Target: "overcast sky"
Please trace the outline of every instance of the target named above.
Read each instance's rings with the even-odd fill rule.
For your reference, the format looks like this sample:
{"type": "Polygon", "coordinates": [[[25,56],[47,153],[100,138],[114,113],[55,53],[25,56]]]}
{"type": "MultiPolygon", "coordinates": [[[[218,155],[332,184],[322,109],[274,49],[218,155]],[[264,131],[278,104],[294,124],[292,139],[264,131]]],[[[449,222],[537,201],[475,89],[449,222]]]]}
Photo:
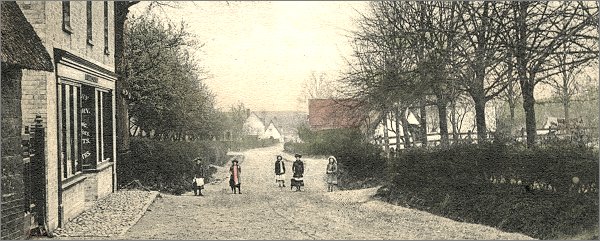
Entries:
{"type": "MultiPolygon", "coordinates": [[[[205,44],[201,51],[197,52],[199,61],[210,73],[211,78],[205,82],[216,95],[217,106],[226,110],[232,105],[242,101],[251,110],[290,111],[307,111],[307,103],[299,103],[297,98],[301,97],[303,83],[310,75],[311,71],[322,72],[333,78],[345,67],[343,57],[352,54],[347,37],[348,31],[354,27],[353,20],[357,18],[357,10],[365,9],[366,2],[317,1],[313,2],[223,2],[203,1],[201,2],[178,2],[175,8],[153,8],[153,12],[173,22],[185,21],[188,25],[188,31],[194,34],[197,40],[205,44]]],[[[150,2],[141,2],[132,8],[132,14],[142,14],[150,2]]]]}

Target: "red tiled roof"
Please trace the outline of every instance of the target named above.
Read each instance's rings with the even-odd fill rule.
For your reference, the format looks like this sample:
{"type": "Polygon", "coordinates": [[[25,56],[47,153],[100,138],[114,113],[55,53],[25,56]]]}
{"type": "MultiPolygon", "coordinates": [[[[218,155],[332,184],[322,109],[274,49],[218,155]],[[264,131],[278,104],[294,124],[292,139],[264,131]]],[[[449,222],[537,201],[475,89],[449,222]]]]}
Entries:
{"type": "Polygon", "coordinates": [[[359,127],[363,119],[364,115],[360,110],[358,101],[350,99],[309,99],[309,122],[310,128],[314,130],[333,129],[344,128],[359,127]]]}

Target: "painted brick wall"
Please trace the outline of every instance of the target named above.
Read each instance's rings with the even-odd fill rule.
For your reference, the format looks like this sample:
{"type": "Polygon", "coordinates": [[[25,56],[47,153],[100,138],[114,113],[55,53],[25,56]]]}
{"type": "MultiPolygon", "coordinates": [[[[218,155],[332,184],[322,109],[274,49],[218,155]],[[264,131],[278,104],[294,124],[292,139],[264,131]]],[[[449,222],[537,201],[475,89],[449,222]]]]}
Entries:
{"type": "Polygon", "coordinates": [[[98,173],[97,177],[98,183],[97,194],[99,199],[106,197],[108,194],[112,193],[113,187],[112,175],[114,166],[107,168],[98,173]]]}
{"type": "Polygon", "coordinates": [[[62,194],[63,196],[63,204],[64,212],[63,216],[64,222],[69,221],[81,213],[85,210],[85,195],[83,181],[70,187],[64,190],[62,194]]]}
{"type": "Polygon", "coordinates": [[[24,197],[23,170],[23,165],[21,145],[21,91],[20,79],[22,74],[20,69],[13,68],[3,65],[2,68],[1,107],[1,176],[1,190],[2,197],[1,202],[1,239],[22,239],[24,234],[23,231],[23,225],[24,209],[23,205],[24,197]]]}
{"type": "Polygon", "coordinates": [[[101,199],[105,197],[113,191],[113,183],[112,176],[114,165],[99,172],[95,173],[86,174],[86,180],[84,181],[85,185],[85,201],[88,202],[95,201],[101,199]]]}

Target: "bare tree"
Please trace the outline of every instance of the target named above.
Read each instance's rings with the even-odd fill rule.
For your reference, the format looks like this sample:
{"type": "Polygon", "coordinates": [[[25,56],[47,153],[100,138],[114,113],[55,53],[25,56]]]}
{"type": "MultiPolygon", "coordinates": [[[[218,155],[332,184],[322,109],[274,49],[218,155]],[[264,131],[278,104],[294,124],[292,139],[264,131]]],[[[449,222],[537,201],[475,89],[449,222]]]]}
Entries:
{"type": "Polygon", "coordinates": [[[456,54],[463,58],[464,68],[459,68],[462,78],[462,84],[465,90],[474,101],[476,123],[478,139],[483,140],[487,138],[486,113],[486,103],[500,94],[506,88],[508,83],[507,78],[509,68],[506,67],[507,63],[502,59],[506,57],[508,51],[501,44],[500,39],[503,33],[502,31],[503,25],[492,19],[505,18],[509,15],[509,4],[502,2],[489,2],[491,1],[477,2],[463,2],[459,8],[461,23],[457,29],[460,43],[456,45],[456,54]]]}
{"type": "Polygon", "coordinates": [[[569,127],[570,112],[569,111],[572,99],[576,95],[582,93],[584,86],[583,80],[584,75],[583,71],[590,67],[591,62],[570,68],[568,67],[568,63],[575,59],[581,58],[582,53],[578,53],[568,54],[571,44],[569,43],[563,46],[561,53],[554,55],[551,59],[558,67],[559,73],[546,79],[544,82],[552,87],[553,91],[560,101],[563,107],[566,128],[568,129],[569,127]]]}
{"type": "Polygon", "coordinates": [[[334,80],[326,75],[328,74],[322,72],[319,73],[312,71],[309,77],[303,84],[301,97],[299,97],[298,102],[302,103],[306,103],[308,99],[325,99],[332,98],[337,96],[334,80]]]}
{"type": "Polygon", "coordinates": [[[561,69],[571,69],[598,57],[597,43],[598,33],[597,27],[598,9],[597,4],[586,2],[511,2],[512,18],[499,19],[506,27],[504,41],[510,49],[515,57],[514,63],[523,98],[523,107],[525,111],[527,142],[528,147],[535,145],[536,133],[534,90],[537,84],[549,77],[561,73],[561,69]],[[571,47],[565,53],[569,54],[582,53],[583,55],[576,58],[569,58],[566,63],[560,64],[550,61],[554,55],[562,53],[564,48],[568,43],[571,47]],[[591,42],[590,39],[597,39],[591,42]]]}

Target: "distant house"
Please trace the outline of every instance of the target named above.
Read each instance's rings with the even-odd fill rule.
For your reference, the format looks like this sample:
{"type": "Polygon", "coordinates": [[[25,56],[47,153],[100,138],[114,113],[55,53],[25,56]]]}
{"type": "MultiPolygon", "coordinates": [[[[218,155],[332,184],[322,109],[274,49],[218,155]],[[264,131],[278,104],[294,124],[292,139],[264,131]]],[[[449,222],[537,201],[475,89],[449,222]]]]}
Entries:
{"type": "Polygon", "coordinates": [[[261,139],[275,139],[280,141],[278,142],[284,142],[284,138],[283,136],[273,122],[274,121],[271,121],[263,134],[261,139]]]}
{"type": "Polygon", "coordinates": [[[360,103],[356,100],[348,99],[309,99],[309,109],[308,122],[311,130],[324,130],[329,129],[352,128],[358,128],[362,126],[367,115],[359,106],[360,103]]]}
{"type": "MultiPolygon", "coordinates": [[[[298,126],[306,125],[307,121],[307,112],[289,111],[257,111],[253,113],[266,125],[265,131],[268,131],[268,128],[272,122],[272,124],[277,130],[283,138],[283,142],[299,141],[298,130],[298,126]]],[[[268,138],[270,136],[265,136],[268,138]]]]}
{"type": "Polygon", "coordinates": [[[245,135],[249,136],[253,136],[257,138],[262,138],[266,128],[265,125],[261,119],[254,113],[250,113],[250,114],[244,123],[243,127],[243,131],[245,135]]]}
{"type": "Polygon", "coordinates": [[[250,136],[259,139],[268,139],[273,138],[279,140],[280,142],[297,141],[299,140],[297,130],[298,126],[305,124],[307,120],[307,116],[305,112],[283,111],[260,111],[250,112],[243,125],[243,132],[245,136],[250,136]]]}
{"type": "MultiPolygon", "coordinates": [[[[31,215],[32,193],[30,179],[31,174],[29,170],[30,160],[29,154],[25,155],[22,146],[22,132],[26,128],[23,124],[22,111],[22,85],[23,69],[42,71],[54,71],[54,66],[50,56],[33,27],[26,18],[18,5],[14,2],[0,2],[1,14],[1,31],[2,41],[0,54],[1,58],[1,106],[2,110],[1,123],[1,133],[2,153],[1,166],[2,170],[1,177],[2,188],[1,209],[2,216],[0,220],[1,232],[1,240],[13,240],[27,238],[28,234],[31,215]]],[[[44,161],[38,158],[38,163],[44,161]]],[[[37,203],[39,208],[41,203],[37,203]]]]}
{"type": "MultiPolygon", "coordinates": [[[[384,141],[384,136],[386,136],[386,130],[390,146],[397,146],[396,142],[397,138],[397,133],[402,138],[404,138],[404,129],[401,123],[398,123],[399,130],[396,130],[396,123],[395,116],[391,113],[387,113],[387,116],[382,116],[381,113],[372,113],[372,123],[369,123],[370,128],[369,132],[373,141],[377,144],[383,145],[384,141]]],[[[406,112],[406,117],[408,124],[409,135],[410,141],[417,141],[416,135],[420,135],[419,131],[420,123],[416,116],[410,110],[406,112]]],[[[401,148],[405,148],[403,144],[401,144],[401,148]]]]}

